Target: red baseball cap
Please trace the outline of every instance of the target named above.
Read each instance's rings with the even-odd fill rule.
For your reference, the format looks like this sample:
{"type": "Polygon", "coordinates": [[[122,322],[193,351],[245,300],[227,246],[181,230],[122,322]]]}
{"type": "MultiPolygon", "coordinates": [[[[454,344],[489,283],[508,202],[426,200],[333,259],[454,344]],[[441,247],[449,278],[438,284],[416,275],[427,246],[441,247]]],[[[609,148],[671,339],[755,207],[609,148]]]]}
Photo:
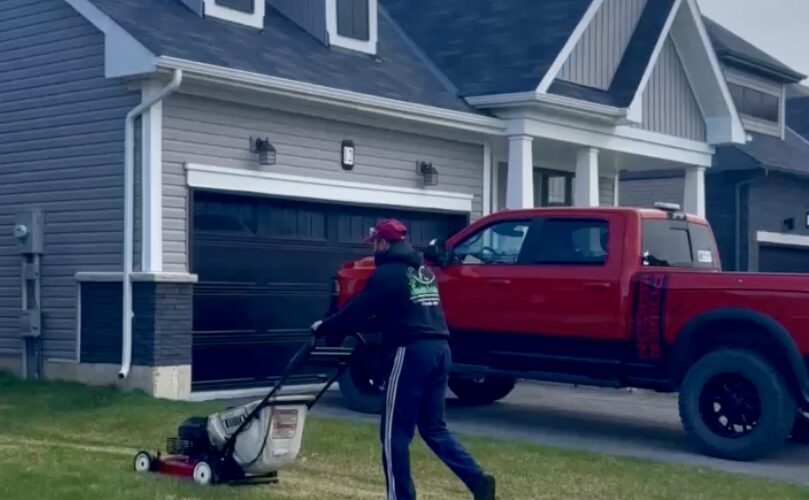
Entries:
{"type": "Polygon", "coordinates": [[[394,219],[386,219],[379,222],[373,227],[371,228],[369,237],[365,239],[365,243],[370,243],[377,240],[384,240],[392,243],[395,242],[404,241],[407,234],[407,228],[401,221],[394,219]]]}

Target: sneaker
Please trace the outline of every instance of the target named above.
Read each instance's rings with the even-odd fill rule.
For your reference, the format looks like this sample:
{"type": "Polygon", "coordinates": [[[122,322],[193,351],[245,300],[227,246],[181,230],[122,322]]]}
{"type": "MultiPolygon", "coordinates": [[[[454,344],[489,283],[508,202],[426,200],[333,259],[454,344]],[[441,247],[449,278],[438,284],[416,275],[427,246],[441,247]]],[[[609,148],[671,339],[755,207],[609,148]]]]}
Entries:
{"type": "Polygon", "coordinates": [[[479,484],[473,493],[474,493],[474,500],[495,500],[495,478],[489,474],[484,474],[479,484]]]}

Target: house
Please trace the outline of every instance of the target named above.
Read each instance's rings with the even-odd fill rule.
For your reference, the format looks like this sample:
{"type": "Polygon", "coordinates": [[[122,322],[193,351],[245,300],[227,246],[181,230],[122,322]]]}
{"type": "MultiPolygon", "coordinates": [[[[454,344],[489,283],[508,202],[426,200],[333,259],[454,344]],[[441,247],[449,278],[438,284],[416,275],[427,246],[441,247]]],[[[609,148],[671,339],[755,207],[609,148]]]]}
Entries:
{"type": "Polygon", "coordinates": [[[585,206],[618,204],[617,176],[620,171],[680,169],[686,177],[678,196],[693,213],[705,213],[705,176],[718,146],[744,143],[744,131],[695,0],[186,0],[2,0],[0,22],[0,223],[10,229],[0,233],[0,366],[25,374],[106,384],[115,381],[162,397],[187,398],[191,392],[266,385],[308,333],[307,326],[327,309],[331,292],[329,280],[338,264],[368,251],[358,243],[376,218],[393,214],[410,224],[413,241],[420,246],[496,209],[566,204],[585,206]]]}
{"type": "MultiPolygon", "coordinates": [[[[809,144],[806,126],[800,127],[809,121],[809,107],[802,106],[803,98],[787,100],[787,90],[806,77],[793,70],[713,21],[705,21],[736,105],[748,136],[747,143],[719,146],[706,181],[707,199],[707,216],[714,229],[724,267],[729,270],[775,272],[809,272],[809,144]]],[[[678,201],[678,191],[682,189],[685,177],[681,171],[671,170],[659,172],[627,172],[621,176],[622,204],[649,207],[655,201],[678,201]]]]}

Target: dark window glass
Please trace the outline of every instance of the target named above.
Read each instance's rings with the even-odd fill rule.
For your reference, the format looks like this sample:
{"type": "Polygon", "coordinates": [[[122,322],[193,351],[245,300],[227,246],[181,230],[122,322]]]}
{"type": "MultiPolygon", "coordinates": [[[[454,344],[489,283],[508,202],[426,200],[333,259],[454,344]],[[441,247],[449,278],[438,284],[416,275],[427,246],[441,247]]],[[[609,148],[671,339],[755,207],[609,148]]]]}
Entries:
{"type": "Polygon", "coordinates": [[[337,31],[338,35],[365,41],[369,40],[369,0],[337,0],[337,31]]]}
{"type": "Polygon", "coordinates": [[[225,7],[242,12],[253,14],[254,12],[254,0],[216,0],[215,4],[225,7]]]}
{"type": "Polygon", "coordinates": [[[256,206],[252,199],[229,196],[225,196],[209,193],[197,193],[194,203],[194,226],[196,230],[247,234],[254,235],[257,231],[256,206]]]}
{"type": "Polygon", "coordinates": [[[531,223],[525,220],[500,222],[485,228],[469,237],[453,249],[453,255],[456,262],[463,264],[514,264],[518,262],[524,241],[531,223]]]}
{"type": "Polygon", "coordinates": [[[534,169],[535,183],[535,207],[572,206],[573,173],[561,172],[543,169],[534,169]]]}
{"type": "Polygon", "coordinates": [[[644,220],[643,225],[643,265],[654,267],[679,267],[717,269],[719,262],[718,255],[709,228],[705,226],[681,221],[659,220],[644,220]]]}
{"type": "Polygon", "coordinates": [[[608,255],[608,222],[604,220],[564,219],[549,219],[541,222],[541,229],[537,238],[532,238],[534,242],[533,247],[527,257],[530,263],[552,265],[601,265],[605,263],[608,255]]]}
{"type": "Polygon", "coordinates": [[[778,123],[780,102],[777,96],[769,94],[735,84],[729,83],[728,85],[733,99],[740,113],[749,116],[778,123]]]}

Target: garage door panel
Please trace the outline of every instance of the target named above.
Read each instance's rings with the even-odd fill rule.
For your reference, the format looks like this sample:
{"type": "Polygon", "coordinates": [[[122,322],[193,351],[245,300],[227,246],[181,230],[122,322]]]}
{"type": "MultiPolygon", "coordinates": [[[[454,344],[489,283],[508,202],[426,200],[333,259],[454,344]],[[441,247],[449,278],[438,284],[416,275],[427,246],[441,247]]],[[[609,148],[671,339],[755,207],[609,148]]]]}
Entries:
{"type": "MultiPolygon", "coordinates": [[[[370,227],[382,218],[397,217],[408,225],[412,243],[420,248],[436,237],[445,238],[465,225],[466,216],[294,201],[204,192],[196,192],[194,196],[194,229],[192,239],[192,270],[200,277],[195,289],[194,307],[193,384],[195,389],[265,385],[280,374],[293,354],[309,337],[308,326],[327,312],[331,300],[332,278],[341,264],[368,255],[370,248],[362,243],[370,227]]],[[[301,371],[301,382],[323,374],[322,367],[309,366],[301,371]]]]}
{"type": "Polygon", "coordinates": [[[778,245],[761,245],[759,249],[759,272],[808,273],[809,273],[809,248],[778,245]]]}

